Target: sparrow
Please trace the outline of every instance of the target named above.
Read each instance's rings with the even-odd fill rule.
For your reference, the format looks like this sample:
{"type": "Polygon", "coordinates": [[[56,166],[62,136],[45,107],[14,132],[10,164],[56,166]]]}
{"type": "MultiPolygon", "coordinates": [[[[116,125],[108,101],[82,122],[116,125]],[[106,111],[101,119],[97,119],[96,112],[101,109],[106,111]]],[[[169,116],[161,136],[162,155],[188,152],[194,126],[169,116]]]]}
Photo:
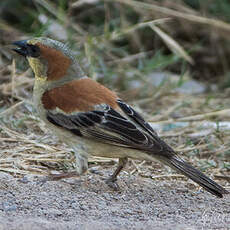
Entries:
{"type": "Polygon", "coordinates": [[[52,179],[59,179],[75,175],[80,175],[87,171],[88,167],[88,156],[96,156],[114,158],[118,158],[119,160],[117,168],[107,181],[108,185],[116,182],[118,175],[127,162],[128,158],[150,161],[158,160],[163,163],[178,171],[198,184],[213,195],[221,198],[229,192],[178,156],[176,152],[158,136],[149,123],[129,105],[124,102],[116,93],[88,77],[86,75],[81,68],[72,51],[65,45],[61,42],[44,37],[33,38],[33,39],[18,41],[12,43],[17,47],[12,49],[22,56],[26,57],[35,75],[35,80],[33,92],[33,103],[40,117],[53,132],[64,142],[74,150],[76,161],[76,171],[63,174],[54,174],[52,179]]]}

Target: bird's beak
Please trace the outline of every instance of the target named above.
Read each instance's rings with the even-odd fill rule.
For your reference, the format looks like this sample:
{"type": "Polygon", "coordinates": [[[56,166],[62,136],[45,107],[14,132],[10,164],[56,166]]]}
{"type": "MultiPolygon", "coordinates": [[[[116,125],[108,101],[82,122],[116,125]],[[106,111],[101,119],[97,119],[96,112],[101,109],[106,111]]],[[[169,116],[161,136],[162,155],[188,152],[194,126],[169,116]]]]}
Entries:
{"type": "Polygon", "coordinates": [[[25,57],[28,55],[28,49],[27,40],[20,40],[22,41],[17,41],[12,44],[18,47],[17,48],[13,48],[12,50],[25,57]]]}

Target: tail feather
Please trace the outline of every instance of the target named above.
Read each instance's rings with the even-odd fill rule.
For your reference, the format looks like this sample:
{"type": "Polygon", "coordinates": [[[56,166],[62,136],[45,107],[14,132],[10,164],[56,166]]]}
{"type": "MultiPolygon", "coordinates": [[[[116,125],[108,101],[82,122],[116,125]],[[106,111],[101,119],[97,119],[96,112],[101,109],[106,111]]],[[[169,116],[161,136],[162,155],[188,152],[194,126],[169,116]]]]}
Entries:
{"type": "Polygon", "coordinates": [[[206,176],[201,172],[190,165],[180,158],[177,156],[175,155],[170,158],[165,159],[164,162],[171,167],[175,168],[176,170],[180,172],[184,175],[191,179],[195,182],[197,183],[206,190],[216,196],[222,198],[223,196],[223,194],[228,194],[229,192],[221,186],[206,176]]]}

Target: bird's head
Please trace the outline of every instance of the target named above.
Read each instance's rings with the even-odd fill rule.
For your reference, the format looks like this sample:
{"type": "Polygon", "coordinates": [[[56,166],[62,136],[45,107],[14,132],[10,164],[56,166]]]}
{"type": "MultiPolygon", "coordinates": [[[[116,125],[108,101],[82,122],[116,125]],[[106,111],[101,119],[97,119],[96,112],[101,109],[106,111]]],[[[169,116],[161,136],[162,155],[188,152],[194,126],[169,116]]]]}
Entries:
{"type": "Polygon", "coordinates": [[[75,78],[82,77],[84,75],[80,67],[76,61],[72,52],[67,46],[62,43],[58,41],[43,37],[38,37],[40,38],[35,38],[27,40],[17,41],[12,44],[18,47],[14,49],[12,49],[22,56],[26,57],[35,75],[36,80],[54,81],[61,80],[75,73],[75,78]]]}

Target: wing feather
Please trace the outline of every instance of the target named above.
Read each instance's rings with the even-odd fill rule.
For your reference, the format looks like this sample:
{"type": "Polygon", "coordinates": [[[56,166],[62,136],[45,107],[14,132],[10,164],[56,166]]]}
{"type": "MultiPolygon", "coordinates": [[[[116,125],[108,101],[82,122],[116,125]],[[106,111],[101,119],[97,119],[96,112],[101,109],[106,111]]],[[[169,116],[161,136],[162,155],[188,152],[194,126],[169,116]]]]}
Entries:
{"type": "Polygon", "coordinates": [[[117,101],[117,102],[123,112],[127,116],[124,116],[109,106],[108,105],[104,106],[102,111],[98,110],[95,110],[87,112],[80,112],[75,115],[67,115],[60,112],[56,113],[51,111],[47,112],[47,120],[57,126],[68,130],[74,134],[78,136],[82,136],[89,139],[93,139],[101,142],[105,142],[113,145],[117,145],[130,148],[137,149],[149,152],[153,152],[157,153],[161,152],[164,148],[164,142],[160,140],[160,139],[152,128],[137,112],[120,100],[117,101]]]}
{"type": "Polygon", "coordinates": [[[124,113],[135,122],[138,124],[153,137],[158,136],[157,134],[150,125],[150,124],[143,119],[133,108],[125,103],[121,100],[117,100],[117,102],[124,113]]]}

